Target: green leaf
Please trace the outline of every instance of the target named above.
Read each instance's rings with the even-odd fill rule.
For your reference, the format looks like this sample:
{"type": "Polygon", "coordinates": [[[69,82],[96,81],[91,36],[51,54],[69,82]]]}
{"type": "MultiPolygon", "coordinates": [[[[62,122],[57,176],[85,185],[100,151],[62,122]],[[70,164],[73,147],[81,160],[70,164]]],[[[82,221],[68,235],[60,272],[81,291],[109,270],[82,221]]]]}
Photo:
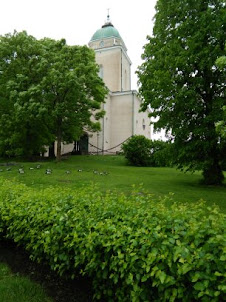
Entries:
{"type": "Polygon", "coordinates": [[[199,291],[204,291],[205,290],[205,286],[204,283],[200,282],[197,282],[194,286],[195,289],[199,291]]]}
{"type": "Polygon", "coordinates": [[[166,276],[165,272],[161,272],[159,276],[159,278],[162,284],[163,284],[165,280],[167,275],[166,276]]]}

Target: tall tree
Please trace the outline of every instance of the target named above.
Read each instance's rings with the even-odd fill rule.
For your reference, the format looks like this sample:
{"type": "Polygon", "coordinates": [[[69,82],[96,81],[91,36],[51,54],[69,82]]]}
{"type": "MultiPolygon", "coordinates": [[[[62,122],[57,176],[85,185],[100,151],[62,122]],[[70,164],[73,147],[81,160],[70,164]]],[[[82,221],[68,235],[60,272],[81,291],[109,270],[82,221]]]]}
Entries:
{"type": "Polygon", "coordinates": [[[0,154],[5,155],[22,155],[28,157],[43,151],[43,146],[49,143],[53,137],[49,131],[48,114],[47,109],[43,99],[40,87],[40,82],[43,76],[45,61],[42,55],[42,49],[40,43],[33,37],[24,32],[19,33],[15,32],[13,34],[9,34],[0,37],[0,154]]]}
{"type": "Polygon", "coordinates": [[[224,178],[221,164],[223,152],[215,126],[216,122],[222,120],[225,88],[224,79],[215,64],[217,58],[223,55],[224,50],[226,17],[225,10],[225,2],[221,0],[158,0],[156,7],[155,23],[152,37],[148,37],[149,42],[144,46],[143,63],[137,71],[140,85],[140,93],[143,100],[142,107],[143,111],[150,105],[152,109],[151,116],[159,118],[155,124],[155,129],[165,128],[170,134],[175,143],[176,155],[176,160],[179,166],[191,169],[199,169],[203,171],[204,180],[205,184],[221,184],[224,178]]]}
{"type": "Polygon", "coordinates": [[[46,50],[44,56],[48,63],[46,73],[41,83],[41,86],[44,92],[43,96],[49,108],[50,116],[52,120],[52,130],[57,142],[57,160],[61,159],[61,143],[66,142],[68,143],[78,139],[83,134],[84,130],[95,131],[100,129],[99,119],[104,113],[101,109],[101,105],[104,101],[107,91],[103,82],[98,76],[98,66],[95,61],[95,56],[94,51],[85,46],[67,46],[65,40],[57,41],[49,39],[45,39],[41,42],[46,50]]]}
{"type": "Polygon", "coordinates": [[[98,130],[100,126],[98,120],[104,113],[101,109],[107,90],[103,82],[98,76],[98,67],[95,61],[94,51],[84,46],[67,46],[65,40],[57,41],[49,39],[38,40],[24,32],[18,33],[14,31],[13,35],[9,34],[0,38],[0,150],[0,154],[32,156],[43,151],[45,146],[57,140],[57,160],[61,159],[61,142],[71,142],[79,138],[85,130],[98,130]]]}

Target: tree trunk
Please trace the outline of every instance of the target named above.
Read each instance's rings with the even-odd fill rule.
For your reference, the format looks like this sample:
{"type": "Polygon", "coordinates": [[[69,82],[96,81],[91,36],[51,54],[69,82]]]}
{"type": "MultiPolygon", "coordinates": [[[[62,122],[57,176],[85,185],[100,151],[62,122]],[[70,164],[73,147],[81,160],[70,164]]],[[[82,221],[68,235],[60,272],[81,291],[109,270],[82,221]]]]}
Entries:
{"type": "Polygon", "coordinates": [[[61,150],[62,134],[62,121],[60,117],[58,117],[57,122],[57,146],[56,159],[57,161],[61,161],[61,150]]]}
{"type": "Polygon", "coordinates": [[[203,176],[204,178],[203,183],[207,185],[221,185],[224,179],[223,171],[222,170],[218,162],[214,162],[208,166],[207,167],[203,169],[203,176]]]}
{"type": "Polygon", "coordinates": [[[55,146],[55,142],[53,142],[49,147],[49,158],[55,158],[55,152],[54,148],[55,146]]]}
{"type": "Polygon", "coordinates": [[[56,159],[57,161],[61,161],[61,136],[57,136],[57,150],[56,159]]]}

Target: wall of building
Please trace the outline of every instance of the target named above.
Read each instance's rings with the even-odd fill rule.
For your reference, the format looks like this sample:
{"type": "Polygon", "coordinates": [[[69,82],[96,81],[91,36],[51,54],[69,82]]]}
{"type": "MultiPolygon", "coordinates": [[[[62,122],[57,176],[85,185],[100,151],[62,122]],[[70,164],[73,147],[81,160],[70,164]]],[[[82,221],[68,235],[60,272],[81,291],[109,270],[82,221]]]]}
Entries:
{"type": "Polygon", "coordinates": [[[100,75],[103,79],[106,85],[110,91],[126,91],[131,89],[131,76],[130,67],[131,65],[125,52],[121,47],[113,47],[109,48],[105,48],[96,50],[96,61],[100,68],[100,75]]]}
{"type": "Polygon", "coordinates": [[[135,125],[135,134],[138,135],[143,135],[148,138],[151,139],[151,132],[150,119],[148,116],[148,110],[144,112],[139,112],[141,103],[141,100],[137,97],[137,93],[135,91],[135,100],[134,104],[135,108],[134,109],[136,113],[135,120],[134,119],[135,125]]]}
{"type": "Polygon", "coordinates": [[[112,91],[120,91],[121,87],[120,77],[121,69],[120,59],[121,53],[119,48],[114,48],[116,49],[112,49],[98,50],[96,53],[96,61],[98,65],[102,68],[102,73],[103,79],[107,87],[112,91]],[[110,60],[108,59],[111,58],[110,60]]]}
{"type": "Polygon", "coordinates": [[[94,153],[102,153],[102,150],[106,150],[110,148],[111,146],[111,136],[110,132],[111,126],[111,109],[110,111],[111,105],[111,98],[109,94],[108,94],[105,100],[105,104],[102,104],[102,108],[106,113],[104,117],[100,121],[101,127],[101,131],[97,132],[90,132],[89,135],[89,152],[94,153]]]}
{"type": "Polygon", "coordinates": [[[119,145],[131,136],[133,131],[133,96],[130,90],[129,92],[115,93],[112,94],[111,99],[111,117],[112,115],[111,124],[111,143],[112,147],[118,146],[114,150],[115,152],[120,151],[120,146],[117,145],[119,145]]]}

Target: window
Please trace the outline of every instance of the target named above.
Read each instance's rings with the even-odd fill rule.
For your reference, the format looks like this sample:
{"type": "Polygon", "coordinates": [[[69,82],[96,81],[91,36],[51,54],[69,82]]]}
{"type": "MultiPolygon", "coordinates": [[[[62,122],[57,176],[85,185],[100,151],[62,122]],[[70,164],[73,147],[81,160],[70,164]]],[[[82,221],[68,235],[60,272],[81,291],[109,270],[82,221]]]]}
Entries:
{"type": "Polygon", "coordinates": [[[145,126],[145,121],[144,118],[142,124],[143,130],[145,130],[146,124],[145,126]]]}

